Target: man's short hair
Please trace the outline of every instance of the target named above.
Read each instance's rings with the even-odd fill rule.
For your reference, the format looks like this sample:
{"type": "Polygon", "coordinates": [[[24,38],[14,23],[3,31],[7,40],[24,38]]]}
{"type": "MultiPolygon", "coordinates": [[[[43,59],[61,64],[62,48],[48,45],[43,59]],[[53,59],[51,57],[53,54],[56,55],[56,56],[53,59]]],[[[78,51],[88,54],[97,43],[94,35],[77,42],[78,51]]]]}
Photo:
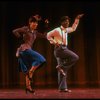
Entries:
{"type": "Polygon", "coordinates": [[[65,20],[69,20],[71,19],[67,16],[63,16],[62,18],[61,16],[60,23],[61,23],[65,21],[65,20]]]}

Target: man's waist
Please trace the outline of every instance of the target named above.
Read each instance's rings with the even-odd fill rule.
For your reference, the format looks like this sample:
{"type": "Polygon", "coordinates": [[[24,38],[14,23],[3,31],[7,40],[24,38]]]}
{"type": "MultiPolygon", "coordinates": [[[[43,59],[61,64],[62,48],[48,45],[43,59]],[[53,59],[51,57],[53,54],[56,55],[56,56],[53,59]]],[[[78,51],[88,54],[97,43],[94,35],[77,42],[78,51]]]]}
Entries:
{"type": "Polygon", "coordinates": [[[57,45],[66,46],[68,45],[61,43],[60,43],[57,45]]]}
{"type": "Polygon", "coordinates": [[[66,44],[58,44],[54,46],[57,47],[62,47],[60,46],[64,47],[68,47],[67,46],[66,44]]]}

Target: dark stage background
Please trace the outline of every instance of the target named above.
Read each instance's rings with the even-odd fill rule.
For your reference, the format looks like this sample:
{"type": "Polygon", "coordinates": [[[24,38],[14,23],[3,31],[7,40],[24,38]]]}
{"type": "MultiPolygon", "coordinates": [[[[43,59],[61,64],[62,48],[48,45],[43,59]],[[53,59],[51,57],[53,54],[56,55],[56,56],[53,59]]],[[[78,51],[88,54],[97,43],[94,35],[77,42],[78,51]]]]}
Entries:
{"type": "MultiPolygon", "coordinates": [[[[46,31],[48,31],[58,26],[58,22],[60,17],[64,15],[68,15],[71,19],[71,21],[70,25],[72,25],[74,19],[77,15],[78,14],[83,13],[85,14],[83,18],[81,19],[78,27],[76,31],[69,35],[69,48],[78,54],[80,58],[78,62],[71,68],[70,69],[68,73],[68,79],[67,79],[69,87],[99,87],[100,85],[100,2],[98,1],[43,1],[39,2],[38,0],[36,1],[31,2],[33,1],[18,1],[20,2],[14,1],[8,1],[10,2],[5,1],[1,1],[0,4],[0,88],[8,88],[23,87],[25,84],[24,74],[23,73],[19,73],[17,60],[15,56],[16,50],[19,45],[20,45],[21,41],[20,41],[12,34],[12,30],[16,28],[20,27],[24,25],[27,25],[27,21],[30,16],[36,14],[42,15],[43,21],[46,17],[50,20],[50,24],[48,30],[46,31]]],[[[54,46],[49,43],[46,39],[37,39],[34,44],[32,48],[40,53],[46,58],[47,62],[45,65],[37,70],[34,75],[35,86],[44,87],[57,87],[57,71],[55,67],[57,63],[55,59],[53,54],[53,50],[54,46]]],[[[39,30],[43,32],[44,30],[43,25],[41,22],[40,25],[39,30]]]]}

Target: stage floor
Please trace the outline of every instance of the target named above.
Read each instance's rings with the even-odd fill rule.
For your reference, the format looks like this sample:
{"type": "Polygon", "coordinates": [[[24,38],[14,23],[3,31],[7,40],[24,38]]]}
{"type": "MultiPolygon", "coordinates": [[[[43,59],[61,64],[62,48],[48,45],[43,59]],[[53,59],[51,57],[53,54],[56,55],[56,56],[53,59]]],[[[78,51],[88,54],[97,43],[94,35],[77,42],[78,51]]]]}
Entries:
{"type": "Polygon", "coordinates": [[[45,89],[41,88],[43,89],[35,89],[35,94],[29,93],[26,94],[25,90],[23,89],[0,89],[0,99],[100,99],[100,88],[71,88],[72,92],[71,93],[61,92],[57,91],[59,90],[52,88],[54,89],[45,89]]]}

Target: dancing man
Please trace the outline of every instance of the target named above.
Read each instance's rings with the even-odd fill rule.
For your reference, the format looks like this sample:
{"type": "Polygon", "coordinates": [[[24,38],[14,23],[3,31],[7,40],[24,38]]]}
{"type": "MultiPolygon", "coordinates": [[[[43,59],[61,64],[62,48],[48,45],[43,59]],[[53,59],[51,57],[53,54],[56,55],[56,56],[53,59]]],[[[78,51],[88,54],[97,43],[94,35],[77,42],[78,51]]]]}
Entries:
{"type": "Polygon", "coordinates": [[[70,67],[74,65],[79,58],[79,56],[72,51],[68,49],[67,44],[68,46],[68,39],[67,41],[68,35],[68,33],[74,32],[76,29],[79,23],[80,18],[84,15],[83,14],[79,14],[75,19],[75,20],[72,26],[70,28],[69,25],[69,19],[71,19],[67,16],[63,16],[60,21],[60,26],[56,28],[55,28],[47,33],[47,38],[50,42],[50,43],[55,45],[54,51],[54,55],[57,61],[58,65],[56,67],[58,71],[58,79],[59,91],[62,92],[70,92],[72,91],[68,89],[66,80],[67,76],[67,72],[70,67]]]}

